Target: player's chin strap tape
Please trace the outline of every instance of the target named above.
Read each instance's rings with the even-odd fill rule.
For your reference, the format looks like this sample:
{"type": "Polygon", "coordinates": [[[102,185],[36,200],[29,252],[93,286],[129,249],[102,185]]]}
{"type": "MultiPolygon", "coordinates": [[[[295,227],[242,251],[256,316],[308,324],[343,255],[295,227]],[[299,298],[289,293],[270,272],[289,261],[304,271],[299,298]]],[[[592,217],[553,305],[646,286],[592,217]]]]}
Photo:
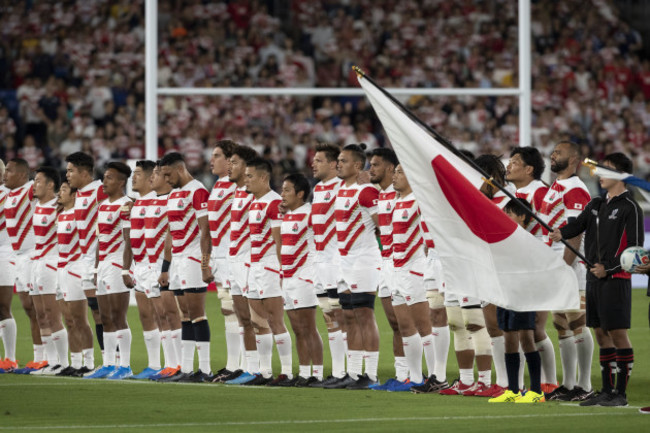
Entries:
{"type": "Polygon", "coordinates": [[[87,300],[89,308],[94,311],[98,311],[99,307],[98,306],[97,298],[95,297],[88,297],[87,300]]]}

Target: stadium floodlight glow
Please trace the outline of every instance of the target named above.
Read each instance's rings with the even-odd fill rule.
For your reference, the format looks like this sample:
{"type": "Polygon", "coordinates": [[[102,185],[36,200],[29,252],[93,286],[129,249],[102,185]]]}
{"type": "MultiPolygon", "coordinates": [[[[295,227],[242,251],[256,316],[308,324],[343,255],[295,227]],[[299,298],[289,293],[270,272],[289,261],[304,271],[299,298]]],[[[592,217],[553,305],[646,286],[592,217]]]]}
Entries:
{"type": "MultiPolygon", "coordinates": [[[[146,158],[154,161],[158,159],[158,125],[157,100],[159,96],[194,96],[199,95],[220,96],[364,96],[362,88],[283,88],[279,87],[273,88],[254,87],[242,88],[237,87],[211,88],[192,87],[158,88],[157,83],[158,48],[157,31],[157,0],[146,0],[145,9],[145,55],[146,59],[145,76],[145,108],[146,126],[145,130],[146,144],[146,158]]],[[[519,86],[508,88],[386,88],[392,95],[401,96],[517,96],[519,100],[519,146],[529,146],[531,137],[531,57],[530,0],[518,0],[518,32],[519,86]]]]}

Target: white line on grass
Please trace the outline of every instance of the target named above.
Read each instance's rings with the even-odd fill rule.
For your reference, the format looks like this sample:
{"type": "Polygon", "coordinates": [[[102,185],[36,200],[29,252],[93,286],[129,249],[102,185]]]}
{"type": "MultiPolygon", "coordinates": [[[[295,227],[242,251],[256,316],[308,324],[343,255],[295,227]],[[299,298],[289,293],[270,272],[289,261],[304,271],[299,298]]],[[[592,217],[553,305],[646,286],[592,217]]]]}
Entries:
{"type": "MultiPolygon", "coordinates": [[[[84,429],[114,429],[143,428],[196,427],[243,426],[268,425],[290,425],[313,424],[346,423],[389,422],[430,421],[453,421],[486,420],[521,419],[549,417],[545,414],[512,415],[461,416],[419,417],[366,418],[334,419],[294,420],[259,421],[244,421],[201,423],[168,423],[134,424],[90,425],[59,425],[12,427],[0,427],[0,431],[5,430],[61,430],[84,429]]],[[[553,417],[611,416],[621,415],[630,416],[625,412],[601,412],[596,413],[554,414],[553,417]]]]}

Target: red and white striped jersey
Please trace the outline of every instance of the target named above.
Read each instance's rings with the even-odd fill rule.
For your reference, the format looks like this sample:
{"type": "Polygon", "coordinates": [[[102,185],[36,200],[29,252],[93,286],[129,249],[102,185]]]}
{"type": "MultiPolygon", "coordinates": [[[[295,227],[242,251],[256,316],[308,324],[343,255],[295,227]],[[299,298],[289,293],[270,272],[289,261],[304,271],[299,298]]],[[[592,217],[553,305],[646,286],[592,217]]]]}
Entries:
{"type": "Polygon", "coordinates": [[[167,201],[167,213],[170,231],[172,238],[172,254],[183,254],[189,256],[200,256],[201,252],[200,247],[200,232],[198,219],[202,217],[207,217],[207,210],[209,193],[202,183],[194,179],[187,183],[184,187],[172,190],[167,201]]]}
{"type": "Polygon", "coordinates": [[[7,197],[10,190],[3,185],[0,185],[0,251],[7,252],[12,250],[6,228],[5,207],[7,197]]]}
{"type": "Polygon", "coordinates": [[[121,265],[123,261],[124,241],[122,228],[130,228],[130,214],[121,208],[131,201],[127,196],[124,196],[112,202],[107,199],[101,202],[98,209],[97,223],[99,256],[99,261],[109,260],[121,265]]]}
{"type": "Polygon", "coordinates": [[[75,214],[74,208],[63,211],[57,216],[57,237],[59,261],[58,262],[58,268],[63,268],[69,263],[79,260],[81,256],[81,251],[78,232],[76,227],[75,214]]]}
{"type": "MultiPolygon", "coordinates": [[[[495,204],[502,210],[510,200],[510,199],[503,191],[499,190],[494,195],[491,200],[495,204]]],[[[514,195],[516,194],[516,189],[512,183],[505,183],[504,188],[514,195]]]]}
{"type": "Polygon", "coordinates": [[[283,277],[290,278],[304,269],[312,265],[314,252],[315,253],[314,236],[310,214],[312,210],[312,206],[307,203],[297,209],[286,213],[283,218],[281,226],[281,232],[282,244],[281,253],[283,277]]]}
{"type": "Polygon", "coordinates": [[[392,223],[392,217],[395,206],[396,198],[396,192],[391,184],[384,190],[379,192],[379,195],[377,207],[378,222],[380,233],[381,255],[384,260],[392,260],[393,244],[392,232],[393,228],[392,223]]]}
{"type": "Polygon", "coordinates": [[[230,226],[230,241],[229,256],[246,262],[250,261],[250,234],[249,219],[248,215],[254,196],[246,191],[246,187],[236,188],[234,199],[231,205],[230,226]]]}
{"type": "MultiPolygon", "coordinates": [[[[573,217],[577,217],[585,208],[591,198],[585,185],[578,176],[574,175],[566,179],[556,180],[548,190],[543,200],[539,213],[550,227],[554,229],[563,227],[566,223],[568,218],[573,217]]],[[[558,251],[564,251],[564,246],[561,242],[554,243],[548,237],[548,231],[543,228],[543,240],[553,248],[558,251]]]]}
{"type": "Polygon", "coordinates": [[[147,210],[156,197],[156,193],[152,190],[151,192],[140,198],[135,201],[130,213],[130,232],[129,234],[134,263],[143,263],[147,257],[145,234],[145,222],[147,210]]]}
{"type": "Polygon", "coordinates": [[[428,249],[432,249],[435,248],[435,243],[426,223],[425,223],[424,219],[421,218],[421,224],[422,234],[424,241],[425,245],[428,249]]]}
{"type": "Polygon", "coordinates": [[[97,215],[99,203],[108,198],[104,192],[102,182],[98,180],[96,180],[77,191],[74,209],[81,249],[84,256],[89,257],[94,261],[97,247],[96,227],[97,223],[97,215]]]}
{"type": "MultiPolygon", "coordinates": [[[[540,210],[549,187],[540,180],[533,180],[532,182],[516,191],[516,197],[524,199],[530,203],[533,211],[536,215],[540,210]]],[[[529,232],[537,237],[542,237],[542,226],[537,221],[533,219],[526,228],[529,232]]]]}
{"type": "Polygon", "coordinates": [[[6,220],[7,232],[14,252],[21,254],[34,249],[35,245],[35,240],[32,220],[34,207],[33,198],[33,180],[26,183],[22,186],[9,191],[4,207],[6,220]]]}
{"type": "Polygon", "coordinates": [[[414,194],[410,193],[405,197],[396,200],[392,217],[392,232],[393,252],[392,254],[394,267],[399,268],[404,267],[418,260],[424,260],[426,257],[424,249],[424,239],[421,231],[419,209],[416,202],[414,194]]]}
{"type": "Polygon", "coordinates": [[[35,253],[32,259],[35,260],[46,258],[56,258],[58,255],[57,248],[57,231],[56,227],[57,213],[57,205],[55,198],[46,203],[36,203],[34,213],[32,218],[35,238],[35,253]]]}
{"type": "Polygon", "coordinates": [[[337,194],[342,182],[340,178],[336,177],[326,182],[320,182],[314,187],[312,204],[311,209],[311,221],[313,226],[315,249],[314,261],[318,263],[338,263],[339,257],[338,246],[335,238],[336,234],[335,203],[337,194]]]}
{"type": "MultiPolygon", "coordinates": [[[[379,192],[374,186],[368,184],[360,185],[356,183],[349,186],[341,185],[335,203],[335,210],[338,247],[342,262],[353,265],[360,258],[371,260],[375,258],[381,259],[375,235],[376,226],[373,220],[372,216],[377,214],[377,203],[379,192]]],[[[377,260],[377,267],[381,260],[377,260]]]]}
{"type": "Polygon", "coordinates": [[[219,258],[224,258],[227,256],[230,238],[229,232],[230,228],[231,205],[235,194],[236,184],[230,181],[228,177],[217,180],[210,194],[208,201],[208,215],[212,245],[212,257],[219,258]]]}
{"type": "Polygon", "coordinates": [[[272,235],[272,229],[281,227],[282,221],[282,215],[279,210],[279,206],[281,203],[281,196],[272,190],[257,200],[254,198],[250,206],[250,210],[248,214],[250,231],[251,245],[251,263],[256,263],[260,262],[269,263],[278,263],[275,241],[272,235]]]}
{"type": "Polygon", "coordinates": [[[156,263],[162,259],[166,234],[168,229],[167,204],[168,194],[164,194],[156,197],[152,200],[150,205],[146,207],[145,222],[145,238],[146,250],[150,263],[156,263]]]}

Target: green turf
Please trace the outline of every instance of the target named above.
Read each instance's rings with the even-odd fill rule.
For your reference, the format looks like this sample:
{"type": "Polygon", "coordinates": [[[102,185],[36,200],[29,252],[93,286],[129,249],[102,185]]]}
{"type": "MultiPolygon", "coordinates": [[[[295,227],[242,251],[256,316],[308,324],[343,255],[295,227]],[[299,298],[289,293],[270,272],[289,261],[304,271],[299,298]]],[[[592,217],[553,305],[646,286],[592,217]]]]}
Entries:
{"type": "MultiPolygon", "coordinates": [[[[0,431],[105,431],[258,431],[270,428],[282,431],[414,431],[433,430],[461,432],[468,431],[553,431],[557,429],[600,431],[645,431],[650,419],[638,414],[638,407],[650,405],[650,365],[648,343],[649,332],[647,315],[648,301],[643,290],[635,290],[633,294],[633,328],[630,333],[635,349],[635,366],[628,391],[630,408],[581,408],[574,404],[549,403],[533,406],[488,404],[486,399],[474,397],[451,397],[370,391],[347,391],[312,389],[282,389],[199,384],[164,384],[132,381],[116,382],[67,378],[25,376],[6,374],[0,375],[0,431]]],[[[223,322],[218,314],[216,296],[210,293],[208,314],[212,330],[212,366],[216,370],[225,364],[223,322]]],[[[393,375],[390,331],[378,303],[378,319],[381,335],[380,377],[385,379],[393,375]]],[[[129,321],[134,336],[132,364],[136,372],[145,367],[146,355],[136,309],[130,308],[129,321]]],[[[24,315],[16,298],[13,306],[19,329],[18,354],[23,363],[31,359],[31,344],[24,315]]],[[[457,377],[457,368],[452,349],[448,367],[448,378],[457,377]]],[[[593,366],[593,385],[599,387],[600,379],[596,353],[593,366]]],[[[274,366],[277,372],[279,365],[274,352],[274,366]]],[[[325,371],[329,371],[327,352],[325,371]]],[[[549,330],[553,339],[556,332],[549,330]]]]}

